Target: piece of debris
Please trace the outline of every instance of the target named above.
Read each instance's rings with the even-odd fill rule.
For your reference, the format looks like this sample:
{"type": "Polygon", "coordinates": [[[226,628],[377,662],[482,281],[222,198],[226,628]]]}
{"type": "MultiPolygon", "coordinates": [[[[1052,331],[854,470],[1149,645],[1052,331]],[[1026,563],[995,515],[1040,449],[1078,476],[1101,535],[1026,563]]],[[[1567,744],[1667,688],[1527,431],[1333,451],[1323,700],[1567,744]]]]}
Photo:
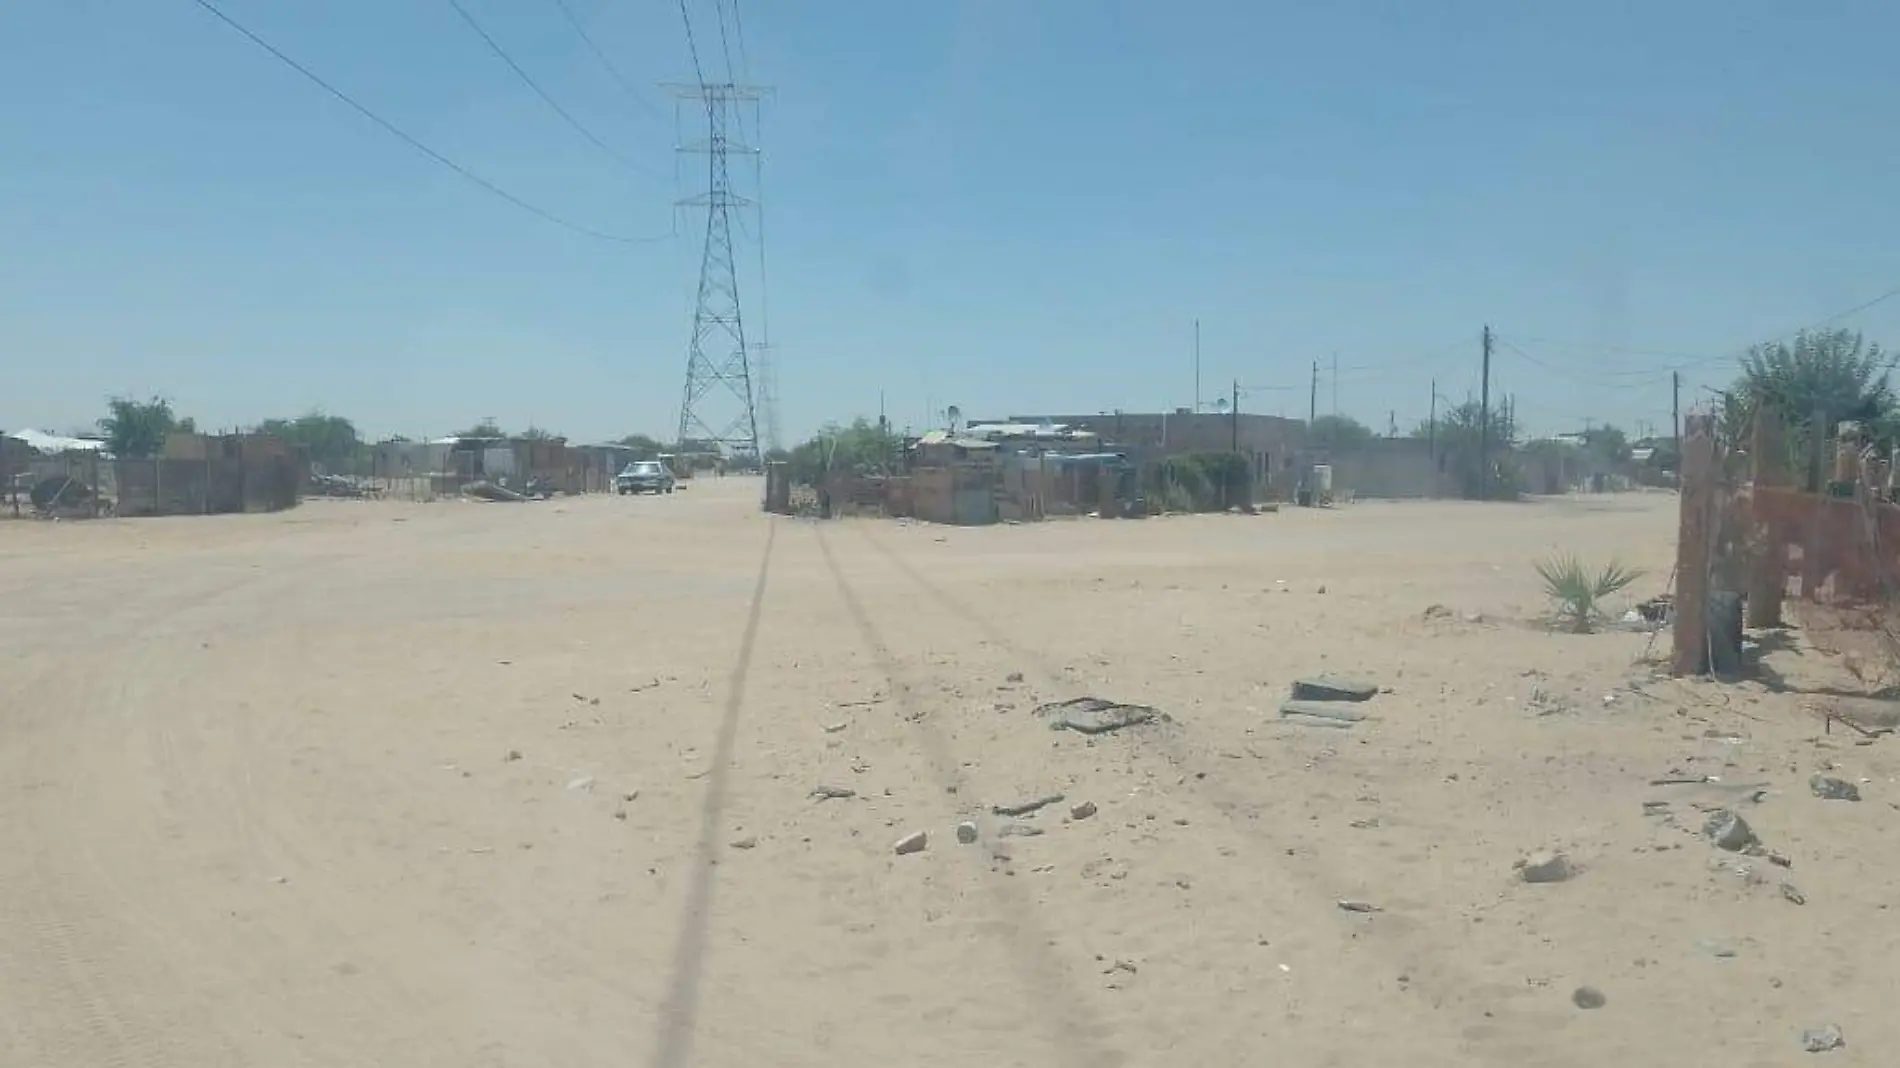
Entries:
{"type": "Polygon", "coordinates": [[[1291,698],[1296,701],[1341,702],[1362,702],[1371,700],[1379,691],[1378,685],[1361,681],[1332,677],[1313,677],[1294,681],[1291,688],[1291,698]]]}
{"type": "Polygon", "coordinates": [[[1357,725],[1357,721],[1331,717],[1323,717],[1299,713],[1291,713],[1282,711],[1280,722],[1291,725],[1347,730],[1351,729],[1357,725]]]}
{"type": "Polygon", "coordinates": [[[1381,907],[1368,902],[1342,899],[1337,902],[1337,907],[1344,911],[1356,913],[1373,913],[1382,912],[1381,907]]]}
{"type": "Polygon", "coordinates": [[[1283,718],[1302,717],[1335,721],[1349,726],[1366,719],[1369,713],[1357,708],[1345,707],[1336,702],[1313,700],[1290,699],[1281,703],[1279,710],[1283,718]]]}
{"type": "Polygon", "coordinates": [[[1806,899],[1799,889],[1791,883],[1784,881],[1778,886],[1782,897],[1791,903],[1797,905],[1805,905],[1806,899]]]}
{"type": "Polygon", "coordinates": [[[898,856],[917,853],[926,850],[928,841],[927,832],[920,830],[907,835],[897,841],[894,845],[894,851],[898,856]]]}
{"type": "Polygon", "coordinates": [[[735,840],[730,843],[732,848],[740,850],[750,850],[754,848],[758,845],[758,839],[754,836],[746,836],[735,840]]]}
{"type": "Polygon", "coordinates": [[[1428,620],[1448,618],[1453,615],[1452,610],[1446,606],[1434,603],[1426,607],[1421,615],[1423,619],[1428,620]]]}
{"type": "Polygon", "coordinates": [[[1578,1008],[1586,1010],[1593,1010],[1603,1007],[1607,1002],[1605,995],[1598,989],[1588,986],[1580,986],[1574,990],[1571,999],[1578,1008]]]}
{"type": "Polygon", "coordinates": [[[1075,820],[1085,820],[1097,814],[1098,809],[1095,803],[1091,801],[1085,801],[1072,806],[1070,810],[1070,817],[1075,820]]]}
{"type": "Polygon", "coordinates": [[[1013,804],[992,806],[992,814],[1008,817],[1017,817],[1030,814],[1050,805],[1059,803],[1066,799],[1063,794],[1057,793],[1013,804]]]}
{"type": "Polygon", "coordinates": [[[1722,809],[1713,813],[1704,824],[1703,833],[1716,847],[1732,852],[1742,852],[1761,843],[1745,820],[1732,810],[1722,809]]]}
{"type": "Polygon", "coordinates": [[[520,750],[516,749],[509,749],[505,755],[504,762],[512,762],[522,760],[523,756],[520,750]]]}
{"type": "Polygon", "coordinates": [[[967,845],[977,842],[979,832],[978,825],[973,821],[966,821],[957,824],[955,829],[956,837],[959,843],[967,845]]]}
{"type": "Polygon", "coordinates": [[[1095,697],[1082,697],[1038,706],[1034,711],[1037,716],[1047,721],[1052,730],[1070,730],[1089,735],[1104,734],[1132,726],[1169,721],[1169,717],[1153,707],[1115,702],[1095,697]]]}
{"type": "Polygon", "coordinates": [[[1838,800],[1856,802],[1861,801],[1861,795],[1857,785],[1839,778],[1817,774],[1811,777],[1809,784],[1811,790],[1816,797],[1825,800],[1838,800]]]}
{"type": "Polygon", "coordinates": [[[1010,822],[1001,826],[998,831],[998,837],[1030,837],[1043,835],[1045,832],[1043,828],[1032,824],[1015,822],[1010,822]]]}
{"type": "Polygon", "coordinates": [[[1022,672],[1011,672],[1006,677],[1005,681],[1008,683],[1020,683],[1024,681],[1024,676],[1022,672]]]}
{"type": "Polygon", "coordinates": [[[823,727],[824,733],[833,734],[841,732],[847,728],[849,724],[845,721],[834,722],[823,727]]]}
{"type": "Polygon", "coordinates": [[[627,810],[623,807],[615,810],[612,816],[617,820],[623,821],[627,820],[628,816],[627,810]]]}
{"type": "Polygon", "coordinates": [[[1540,851],[1520,860],[1516,866],[1520,878],[1523,882],[1535,884],[1566,882],[1576,874],[1576,869],[1563,853],[1555,851],[1540,851]]]}
{"type": "Polygon", "coordinates": [[[1831,1024],[1824,1027],[1804,1030],[1801,1037],[1802,1045],[1805,1052],[1814,1053],[1826,1052],[1845,1047],[1844,1034],[1839,1026],[1831,1024]]]}
{"type": "Polygon", "coordinates": [[[821,784],[813,789],[809,796],[820,801],[836,799],[848,799],[856,797],[856,791],[852,789],[821,784]]]}
{"type": "Polygon", "coordinates": [[[591,776],[582,776],[569,781],[566,788],[572,791],[591,791],[596,780],[591,776]]]}

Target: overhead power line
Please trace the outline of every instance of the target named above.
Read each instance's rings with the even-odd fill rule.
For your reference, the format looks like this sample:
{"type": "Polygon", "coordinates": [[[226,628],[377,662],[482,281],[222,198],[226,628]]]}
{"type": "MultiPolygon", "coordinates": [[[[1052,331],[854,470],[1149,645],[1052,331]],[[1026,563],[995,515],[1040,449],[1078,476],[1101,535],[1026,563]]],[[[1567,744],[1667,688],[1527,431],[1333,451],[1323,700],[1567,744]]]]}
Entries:
{"type": "Polygon", "coordinates": [[[637,90],[594,40],[575,14],[566,0],[552,0],[572,28],[625,95],[654,117],[663,121],[667,118],[662,111],[637,90]]]}
{"type": "Polygon", "coordinates": [[[686,0],[679,0],[679,6],[697,84],[704,85],[705,79],[691,20],[688,10],[686,0]]]}
{"type": "Polygon", "coordinates": [[[372,122],[428,158],[495,196],[545,221],[581,235],[618,244],[642,244],[671,240],[672,234],[649,237],[628,237],[591,228],[574,222],[540,207],[510,192],[439,152],[361,103],[233,18],[209,0],[192,0],[199,6],[251,42],[372,122]]]}
{"type": "Polygon", "coordinates": [[[664,176],[653,169],[637,163],[611,146],[583,124],[548,93],[473,16],[458,0],[448,0],[450,5],[475,34],[479,36],[496,56],[500,59],[567,124],[604,154],[629,169],[646,176],[666,180],[664,176]]]}

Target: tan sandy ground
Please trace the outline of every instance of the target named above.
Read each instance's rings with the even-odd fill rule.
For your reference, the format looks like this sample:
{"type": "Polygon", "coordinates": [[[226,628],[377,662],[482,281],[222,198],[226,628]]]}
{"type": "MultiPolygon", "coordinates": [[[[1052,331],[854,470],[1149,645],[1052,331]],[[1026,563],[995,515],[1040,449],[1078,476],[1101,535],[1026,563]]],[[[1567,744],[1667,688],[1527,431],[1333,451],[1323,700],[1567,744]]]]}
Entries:
{"type": "MultiPolygon", "coordinates": [[[[757,483],[732,479],[665,498],[599,498],[527,505],[313,503],[285,516],[0,526],[0,1065],[13,1066],[622,1066],[1602,1065],[1745,1066],[1805,1063],[1800,1030],[1838,1023],[1850,1044],[1810,1063],[1888,1065],[1900,1053],[1892,843],[1900,739],[1858,747],[1762,686],[1658,683],[1640,666],[1644,634],[1552,635],[1525,623],[1542,608],[1530,562],[1555,546],[1651,568],[1639,597],[1666,581],[1675,500],[1645,495],[1507,506],[1362,504],[1334,511],[957,530],[885,522],[773,520],[756,512],[757,483]],[[1281,726],[1274,710],[1292,677],[1326,670],[1390,686],[1355,731],[1281,726]],[[1170,728],[1090,739],[1041,726],[1033,706],[1086,693],[1155,705],[1175,718],[1170,728]],[[1697,836],[1702,813],[1760,782],[1771,792],[1741,811],[1792,869],[1718,852],[1697,836]],[[1565,848],[1583,870],[1559,886],[1519,883],[1512,863],[1538,847],[1565,848]],[[1056,792],[1068,798],[1029,820],[1045,835],[1001,838],[987,807],[1056,792]],[[1867,795],[1861,804],[1814,799],[1806,778],[1828,760],[1867,795]],[[1682,772],[1721,776],[1713,788],[1648,785],[1682,772]],[[928,850],[897,857],[894,841],[927,830],[928,850]],[[983,841],[959,846],[953,827],[981,818],[983,841]],[[1592,1012],[1571,1003],[1581,984],[1608,999],[1592,1012]],[[820,784],[855,790],[854,799],[814,800],[820,784]]],[[[1819,681],[1827,664],[1795,651],[1770,658],[1793,681],[1819,681]]]]}

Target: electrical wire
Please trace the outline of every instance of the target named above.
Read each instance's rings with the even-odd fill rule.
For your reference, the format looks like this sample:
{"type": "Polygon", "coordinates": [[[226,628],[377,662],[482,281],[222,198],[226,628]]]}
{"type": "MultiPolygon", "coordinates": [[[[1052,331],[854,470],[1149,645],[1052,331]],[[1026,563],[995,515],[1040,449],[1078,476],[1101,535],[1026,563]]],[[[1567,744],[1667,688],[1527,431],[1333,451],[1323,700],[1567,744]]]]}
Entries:
{"type": "Polygon", "coordinates": [[[507,51],[496,39],[487,32],[459,0],[447,0],[450,5],[475,34],[479,36],[496,56],[500,59],[567,124],[604,154],[632,171],[650,177],[665,180],[658,172],[634,161],[611,146],[583,124],[548,93],[507,51]]]}
{"type": "MultiPolygon", "coordinates": [[[[1498,346],[1522,359],[1526,362],[1547,372],[1580,384],[1593,386],[1600,389],[1628,389],[1651,388],[1656,384],[1648,381],[1626,382],[1607,382],[1533,357],[1510,341],[1494,334],[1493,341],[1498,346]]],[[[1671,372],[1650,372],[1655,378],[1667,377],[1671,372]]]]}
{"type": "Polygon", "coordinates": [[[527,201],[439,152],[360,102],[232,17],[210,0],[192,0],[200,7],[261,49],[364,117],[426,157],[493,195],[549,223],[581,235],[618,244],[645,244],[672,240],[672,234],[649,237],[628,237],[591,228],[574,222],[527,201]]]}
{"type": "Polygon", "coordinates": [[[705,80],[691,20],[688,10],[686,0],[679,0],[679,6],[695,74],[696,84],[701,86],[705,85],[705,80]]]}
{"type": "Polygon", "coordinates": [[[638,92],[587,31],[566,0],[550,0],[561,12],[569,24],[624,94],[652,116],[664,122],[667,117],[642,94],[638,92]]]}

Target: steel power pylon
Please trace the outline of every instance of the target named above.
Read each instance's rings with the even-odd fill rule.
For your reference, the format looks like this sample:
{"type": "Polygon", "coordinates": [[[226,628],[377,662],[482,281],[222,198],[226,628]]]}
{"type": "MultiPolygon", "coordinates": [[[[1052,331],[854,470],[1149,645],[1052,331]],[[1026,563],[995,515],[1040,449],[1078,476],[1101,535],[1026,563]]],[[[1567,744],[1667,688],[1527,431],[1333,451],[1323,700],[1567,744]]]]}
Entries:
{"type": "Polygon", "coordinates": [[[682,206],[706,208],[706,228],[678,430],[679,440],[709,442],[730,456],[757,461],[761,458],[757,401],[741,307],[732,237],[732,211],[752,203],[732,190],[728,159],[732,154],[753,155],[758,149],[733,140],[727,133],[737,105],[760,100],[769,91],[766,87],[726,82],[667,86],[679,101],[703,104],[708,132],[704,141],[681,142],[678,151],[707,156],[707,192],[679,201],[682,206]]]}

